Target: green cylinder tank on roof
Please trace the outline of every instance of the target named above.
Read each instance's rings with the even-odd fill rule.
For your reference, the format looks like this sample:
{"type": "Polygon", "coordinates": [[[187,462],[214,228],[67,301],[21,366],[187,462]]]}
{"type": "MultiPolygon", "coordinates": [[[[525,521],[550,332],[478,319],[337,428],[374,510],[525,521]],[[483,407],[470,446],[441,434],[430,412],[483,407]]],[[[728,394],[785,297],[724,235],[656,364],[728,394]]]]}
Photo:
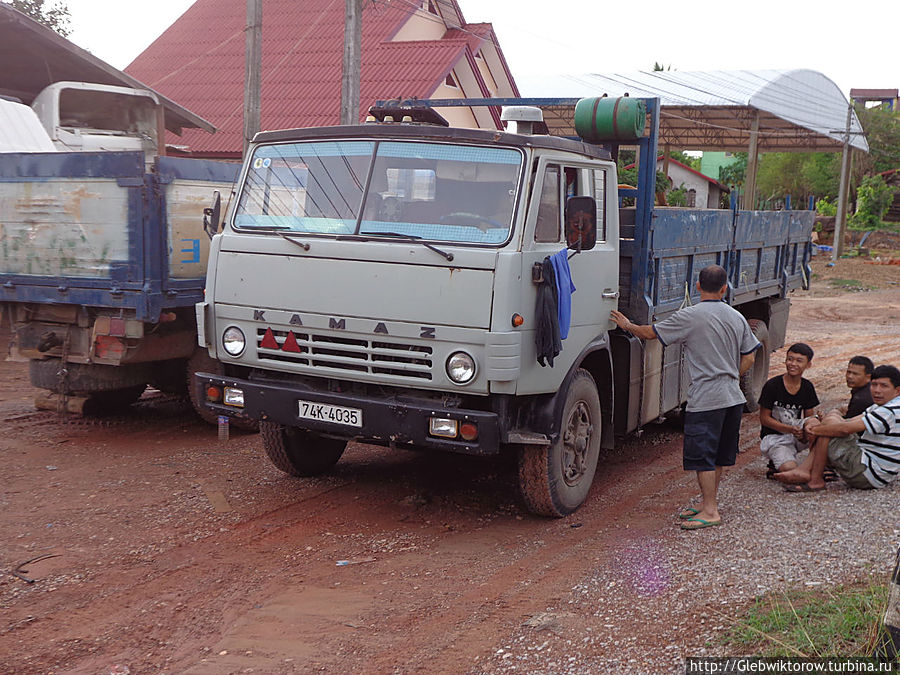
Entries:
{"type": "Polygon", "coordinates": [[[636,98],[622,97],[611,98],[607,97],[592,97],[579,100],[576,105],[574,119],[575,130],[579,137],[589,142],[634,140],[641,137],[646,123],[646,107],[644,101],[636,98]]]}

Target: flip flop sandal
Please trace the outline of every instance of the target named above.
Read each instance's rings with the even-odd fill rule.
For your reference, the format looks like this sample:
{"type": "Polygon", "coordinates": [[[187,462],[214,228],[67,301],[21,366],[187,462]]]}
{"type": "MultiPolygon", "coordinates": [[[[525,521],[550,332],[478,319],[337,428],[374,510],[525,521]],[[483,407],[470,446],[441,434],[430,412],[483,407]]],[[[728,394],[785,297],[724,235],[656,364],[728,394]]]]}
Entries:
{"type": "Polygon", "coordinates": [[[678,519],[685,520],[691,519],[698,514],[699,514],[700,510],[693,508],[684,508],[678,515],[678,519]]]}
{"type": "Polygon", "coordinates": [[[688,518],[679,526],[684,530],[697,530],[721,525],[723,521],[708,521],[696,518],[688,518]]]}
{"type": "Polygon", "coordinates": [[[825,486],[814,488],[810,487],[807,482],[802,484],[790,485],[784,486],[784,492],[791,493],[809,493],[814,492],[823,491],[827,488],[825,486]]]}

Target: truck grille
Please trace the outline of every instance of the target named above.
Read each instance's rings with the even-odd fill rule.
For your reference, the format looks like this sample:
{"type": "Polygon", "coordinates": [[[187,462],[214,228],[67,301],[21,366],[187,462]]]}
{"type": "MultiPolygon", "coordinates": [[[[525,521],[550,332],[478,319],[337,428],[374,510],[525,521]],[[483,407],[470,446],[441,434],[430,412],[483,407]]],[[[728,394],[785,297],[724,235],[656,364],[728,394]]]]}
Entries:
{"type": "Polygon", "coordinates": [[[341,372],[353,372],[386,375],[422,380],[432,380],[432,348],[428,346],[385,341],[380,335],[377,339],[351,338],[303,332],[272,330],[276,346],[262,346],[268,329],[257,328],[257,355],[260,360],[290,363],[315,369],[319,373],[325,369],[341,372]]]}

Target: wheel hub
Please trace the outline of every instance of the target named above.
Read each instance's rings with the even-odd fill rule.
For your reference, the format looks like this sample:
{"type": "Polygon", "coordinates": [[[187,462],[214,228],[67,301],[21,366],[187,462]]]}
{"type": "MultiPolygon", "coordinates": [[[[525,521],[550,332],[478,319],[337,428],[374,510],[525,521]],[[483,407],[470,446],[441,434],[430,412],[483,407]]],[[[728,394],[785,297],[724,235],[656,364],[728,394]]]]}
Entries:
{"type": "Polygon", "coordinates": [[[563,443],[562,464],[563,476],[566,483],[571,486],[577,485],[585,473],[586,467],[585,461],[593,430],[589,409],[583,401],[579,401],[572,411],[566,422],[563,432],[563,443]]]}

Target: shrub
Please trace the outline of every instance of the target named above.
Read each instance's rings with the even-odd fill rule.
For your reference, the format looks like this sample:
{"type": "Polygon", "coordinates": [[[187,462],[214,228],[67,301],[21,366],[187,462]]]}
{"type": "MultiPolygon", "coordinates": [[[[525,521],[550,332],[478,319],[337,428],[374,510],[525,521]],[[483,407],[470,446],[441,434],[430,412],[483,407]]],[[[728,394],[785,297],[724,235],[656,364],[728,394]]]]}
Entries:
{"type": "Polygon", "coordinates": [[[837,213],[837,204],[830,201],[826,196],[816,201],[815,205],[816,213],[819,215],[827,217],[834,217],[837,213]]]}
{"type": "Polygon", "coordinates": [[[868,176],[864,178],[857,194],[857,211],[849,218],[850,225],[853,229],[864,230],[878,229],[882,224],[882,219],[892,203],[894,194],[893,189],[887,185],[881,176],[868,176]]]}

